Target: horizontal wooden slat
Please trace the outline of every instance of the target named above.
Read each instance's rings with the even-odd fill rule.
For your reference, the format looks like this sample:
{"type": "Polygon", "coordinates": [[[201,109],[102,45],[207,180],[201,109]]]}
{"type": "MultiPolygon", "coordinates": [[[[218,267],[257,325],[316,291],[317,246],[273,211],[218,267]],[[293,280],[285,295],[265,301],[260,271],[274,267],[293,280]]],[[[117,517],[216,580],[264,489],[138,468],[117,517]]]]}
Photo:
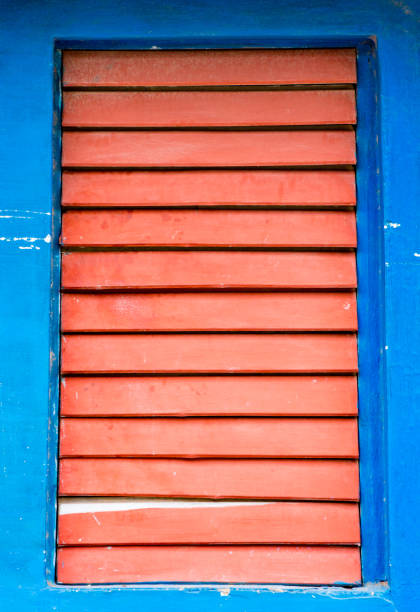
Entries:
{"type": "Polygon", "coordinates": [[[115,51],[65,51],[63,55],[63,85],[76,87],[121,86],[151,86],[258,85],[315,84],[356,83],[355,49],[305,49],[269,50],[248,50],[115,51]]]}
{"type": "Polygon", "coordinates": [[[59,583],[76,584],[106,583],[165,582],[252,583],[315,584],[360,584],[360,555],[358,547],[301,547],[259,546],[255,547],[203,546],[188,547],[184,546],[131,546],[129,547],[71,547],[59,549],[57,561],[57,579],[59,583]]]}
{"type": "Polygon", "coordinates": [[[311,125],[352,124],[356,123],[355,95],[353,90],[304,90],[300,91],[193,92],[189,91],[161,92],[63,92],[63,126],[68,127],[201,127],[311,125]]]}
{"type": "Polygon", "coordinates": [[[107,211],[74,211],[64,213],[63,217],[61,242],[65,246],[137,246],[160,247],[165,246],[188,247],[356,247],[356,225],[354,212],[344,211],[218,211],[197,210],[193,211],[107,211]]]}
{"type": "Polygon", "coordinates": [[[210,131],[156,131],[120,132],[116,131],[64,132],[62,139],[62,167],[116,168],[121,167],[244,167],[326,165],[347,165],[355,163],[355,141],[354,132],[349,130],[307,131],[248,131],[232,132],[210,131]]]}
{"type": "Polygon", "coordinates": [[[347,288],[356,288],[356,263],[354,253],[320,252],[251,252],[85,252],[74,252],[62,254],[62,288],[71,290],[86,289],[155,289],[176,288],[180,289],[193,288],[221,289],[266,288],[318,288],[322,289],[347,288]]]}
{"type": "Polygon", "coordinates": [[[63,373],[134,373],[161,372],[188,373],[192,372],[205,373],[265,372],[269,373],[318,372],[352,373],[357,371],[357,345],[355,335],[349,334],[248,334],[244,335],[222,334],[191,335],[179,334],[161,335],[157,334],[137,335],[70,335],[62,337],[62,356],[61,365],[63,373]]]}
{"type": "Polygon", "coordinates": [[[353,292],[327,293],[236,293],[126,294],[63,294],[61,302],[62,332],[85,331],[98,332],[105,331],[342,331],[353,331],[357,329],[356,297],[353,292]]]}
{"type": "Polygon", "coordinates": [[[358,454],[357,420],[338,418],[245,418],[231,417],[211,418],[174,419],[168,418],[152,419],[83,418],[66,418],[61,420],[60,431],[60,455],[96,457],[107,456],[130,457],[269,457],[356,458],[358,454]]]}
{"type": "Polygon", "coordinates": [[[94,459],[69,458],[60,460],[59,494],[65,496],[72,495],[162,497],[256,499],[297,499],[357,501],[359,497],[358,474],[358,462],[353,460],[285,459],[126,459],[110,458],[94,459]]]}
{"type": "MultiPolygon", "coordinates": [[[[353,503],[290,502],[265,503],[261,502],[153,502],[147,503],[137,509],[124,509],[124,502],[88,502],[72,504],[61,501],[58,523],[58,545],[190,544],[358,544],[360,540],[358,505],[353,503]]],[[[131,501],[130,506],[135,508],[136,504],[131,501]]]]}
{"type": "Polygon", "coordinates": [[[355,416],[357,412],[357,379],[353,376],[240,376],[154,377],[64,377],[61,385],[61,416],[226,416],[233,415],[302,416],[355,416]]]}
{"type": "Polygon", "coordinates": [[[143,206],[253,206],[257,205],[270,206],[354,206],[356,201],[354,172],[347,170],[281,170],[277,171],[200,170],[192,171],[117,171],[113,172],[99,171],[78,172],[74,171],[64,171],[62,178],[62,206],[120,206],[124,207],[143,206]]]}

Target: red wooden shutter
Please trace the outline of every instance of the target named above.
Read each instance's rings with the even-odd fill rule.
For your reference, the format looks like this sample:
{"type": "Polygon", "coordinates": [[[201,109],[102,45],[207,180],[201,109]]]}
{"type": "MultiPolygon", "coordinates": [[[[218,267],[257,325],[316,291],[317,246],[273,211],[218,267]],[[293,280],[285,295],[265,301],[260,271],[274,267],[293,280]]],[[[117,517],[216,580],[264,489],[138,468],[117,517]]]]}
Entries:
{"type": "Polygon", "coordinates": [[[57,581],[65,583],[164,582],[223,582],[313,584],[360,582],[358,476],[355,221],[355,55],[352,49],[306,50],[68,52],[64,54],[62,285],[62,373],[57,581]]]}

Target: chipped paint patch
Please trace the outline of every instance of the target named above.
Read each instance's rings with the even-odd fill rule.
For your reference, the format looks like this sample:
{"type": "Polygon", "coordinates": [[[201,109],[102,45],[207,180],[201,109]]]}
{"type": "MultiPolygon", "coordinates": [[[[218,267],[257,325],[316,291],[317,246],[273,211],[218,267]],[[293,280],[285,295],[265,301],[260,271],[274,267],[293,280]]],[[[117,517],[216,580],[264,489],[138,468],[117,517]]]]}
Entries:
{"type": "Polygon", "coordinates": [[[397,7],[402,10],[405,15],[411,15],[414,13],[413,12],[409,6],[401,1],[397,0],[391,0],[393,5],[397,7]]]}
{"type": "Polygon", "coordinates": [[[45,235],[47,236],[41,237],[26,236],[18,237],[14,237],[0,236],[0,242],[11,243],[16,243],[23,242],[27,244],[29,243],[29,246],[22,246],[18,245],[19,250],[40,250],[40,247],[33,244],[39,241],[45,242],[46,244],[50,244],[52,239],[50,234],[45,235]]]}
{"type": "Polygon", "coordinates": [[[231,591],[230,587],[220,588],[219,591],[220,595],[223,597],[229,596],[231,591]]]}

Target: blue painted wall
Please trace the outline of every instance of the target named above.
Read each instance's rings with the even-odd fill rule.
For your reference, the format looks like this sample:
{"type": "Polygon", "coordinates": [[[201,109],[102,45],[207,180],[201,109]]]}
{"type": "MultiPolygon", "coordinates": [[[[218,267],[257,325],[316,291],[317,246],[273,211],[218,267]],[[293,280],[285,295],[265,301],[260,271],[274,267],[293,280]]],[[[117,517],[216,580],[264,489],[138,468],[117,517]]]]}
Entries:
{"type": "Polygon", "coordinates": [[[0,168],[0,281],[1,285],[0,406],[1,461],[0,546],[0,604],[4,610],[78,612],[149,609],[252,611],[273,609],[334,612],[338,610],[368,612],[391,610],[414,612],[420,609],[420,532],[419,528],[420,404],[420,217],[417,142],[420,111],[418,46],[420,18],[420,2],[413,0],[188,0],[82,0],[19,0],[4,2],[0,6],[1,159],[0,168]],[[377,39],[379,89],[379,140],[381,155],[380,187],[384,221],[383,285],[386,305],[378,326],[384,325],[383,349],[386,363],[386,386],[382,392],[386,419],[386,485],[389,543],[389,585],[378,584],[357,589],[269,589],[235,588],[228,595],[226,590],[190,588],[181,591],[165,588],[128,587],[120,589],[56,587],[47,573],[47,547],[51,545],[51,512],[47,523],[47,508],[53,504],[54,459],[47,454],[54,450],[55,422],[50,395],[50,359],[54,378],[55,322],[50,320],[52,284],[57,281],[51,271],[56,249],[52,224],[53,190],[53,74],[55,41],[101,41],[103,48],[113,48],[115,41],[131,39],[132,46],[181,46],[190,40],[210,46],[280,46],[313,40],[333,41],[373,36],[377,39]]]}

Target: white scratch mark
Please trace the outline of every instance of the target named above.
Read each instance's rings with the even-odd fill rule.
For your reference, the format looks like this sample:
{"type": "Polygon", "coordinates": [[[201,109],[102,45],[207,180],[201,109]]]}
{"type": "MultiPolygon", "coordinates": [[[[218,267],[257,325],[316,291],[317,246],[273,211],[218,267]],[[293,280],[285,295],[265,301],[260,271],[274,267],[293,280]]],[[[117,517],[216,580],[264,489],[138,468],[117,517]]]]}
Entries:
{"type": "Polygon", "coordinates": [[[86,513],[92,513],[94,519],[100,524],[94,513],[101,512],[111,512],[146,509],[157,508],[155,509],[169,508],[216,508],[250,506],[260,506],[272,503],[265,501],[239,501],[235,502],[209,501],[164,500],[160,499],[147,499],[139,500],[136,498],[97,498],[94,500],[87,498],[79,498],[73,499],[69,498],[67,499],[61,499],[59,503],[59,515],[86,513]]]}
{"type": "Polygon", "coordinates": [[[420,253],[416,252],[414,254],[415,257],[420,257],[420,253]]]}
{"type": "Polygon", "coordinates": [[[351,306],[351,304],[350,303],[346,303],[343,308],[345,309],[343,310],[349,310],[351,306]]]}
{"type": "Polygon", "coordinates": [[[4,210],[0,210],[0,213],[23,213],[36,214],[50,216],[52,212],[46,212],[30,210],[10,209],[2,209],[4,210]]]}
{"type": "Polygon", "coordinates": [[[393,228],[393,229],[401,227],[401,224],[393,222],[389,222],[384,225],[384,229],[393,228]]]}

